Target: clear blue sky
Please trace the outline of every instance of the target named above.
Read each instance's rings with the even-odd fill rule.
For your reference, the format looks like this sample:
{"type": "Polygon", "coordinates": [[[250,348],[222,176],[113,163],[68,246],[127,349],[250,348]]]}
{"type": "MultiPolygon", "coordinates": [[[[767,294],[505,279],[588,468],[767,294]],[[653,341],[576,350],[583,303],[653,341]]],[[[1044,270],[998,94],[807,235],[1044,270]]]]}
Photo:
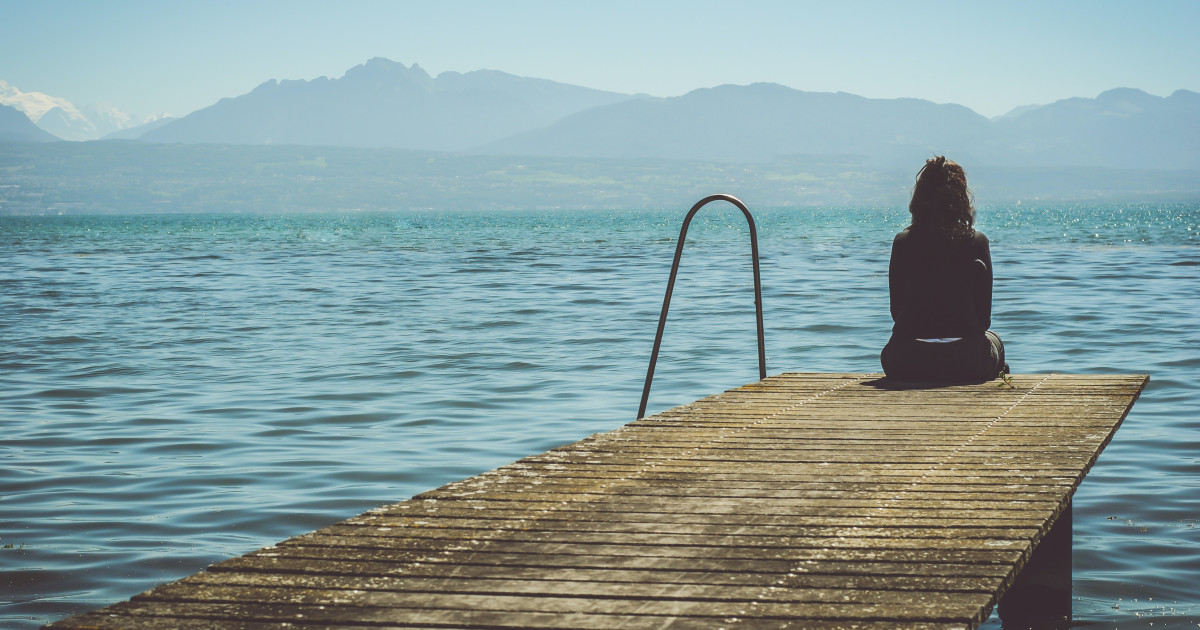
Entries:
{"type": "Polygon", "coordinates": [[[1092,97],[1113,87],[1134,87],[1163,97],[1178,89],[1200,90],[1200,0],[1104,0],[861,2],[783,0],[701,1],[608,0],[368,1],[0,0],[0,78],[19,88],[67,98],[78,105],[107,102],[132,113],[181,115],[248,91],[265,80],[339,77],[349,68],[379,55],[432,73],[486,68],[619,92],[674,96],[696,88],[767,81],[806,91],[843,91],[877,98],[912,97],[962,104],[990,117],[1020,105],[1046,103],[1074,96],[1092,97]]]}

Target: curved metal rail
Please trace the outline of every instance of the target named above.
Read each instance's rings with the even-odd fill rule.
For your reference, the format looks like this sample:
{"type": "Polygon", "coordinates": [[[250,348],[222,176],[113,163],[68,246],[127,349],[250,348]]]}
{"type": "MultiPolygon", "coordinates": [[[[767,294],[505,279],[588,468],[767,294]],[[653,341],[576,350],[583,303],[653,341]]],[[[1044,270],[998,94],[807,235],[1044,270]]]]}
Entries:
{"type": "Polygon", "coordinates": [[[752,254],[757,330],[759,367],[760,379],[766,379],[764,331],[762,307],[759,259],[755,223],[746,205],[734,196],[723,194],[715,194],[704,198],[695,204],[685,217],[678,240],[671,271],[665,294],[656,336],[646,378],[637,419],[644,417],[648,401],[650,389],[663,335],[674,284],[676,278],[688,227],[695,214],[708,203],[719,200],[728,201],[740,209],[748,222],[752,254]]]}

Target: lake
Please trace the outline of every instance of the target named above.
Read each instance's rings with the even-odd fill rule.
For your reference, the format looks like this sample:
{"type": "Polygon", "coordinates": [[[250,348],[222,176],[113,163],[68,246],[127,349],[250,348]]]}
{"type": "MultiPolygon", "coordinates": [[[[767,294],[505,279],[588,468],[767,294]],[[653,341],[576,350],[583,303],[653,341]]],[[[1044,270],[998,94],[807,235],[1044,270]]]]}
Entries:
{"type": "MultiPolygon", "coordinates": [[[[0,217],[0,546],[0,626],[28,628],[121,600],[219,561],[634,420],[683,210],[482,211],[274,215],[226,214],[0,217]]],[[[1084,628],[1200,628],[1200,217],[1200,204],[1025,205],[980,208],[977,227],[991,238],[996,278],[993,318],[1015,373],[1150,373],[1151,383],[1074,498],[1074,624],[1084,628]]],[[[759,225],[768,371],[879,372],[878,353],[889,336],[887,265],[892,235],[907,223],[907,211],[895,208],[751,208],[759,225]]],[[[713,205],[692,223],[650,401],[651,413],[758,379],[752,284],[745,222],[735,209],[713,205]]]]}

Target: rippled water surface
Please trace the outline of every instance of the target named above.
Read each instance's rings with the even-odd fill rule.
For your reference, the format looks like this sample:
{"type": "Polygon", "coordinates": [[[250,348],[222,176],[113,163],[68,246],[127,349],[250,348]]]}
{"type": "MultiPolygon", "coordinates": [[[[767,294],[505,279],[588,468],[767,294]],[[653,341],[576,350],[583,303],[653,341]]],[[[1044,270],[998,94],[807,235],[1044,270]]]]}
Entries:
{"type": "MultiPolygon", "coordinates": [[[[463,213],[316,216],[0,217],[0,626],[26,628],[117,601],[222,560],[634,419],[682,211],[463,213]]],[[[1074,615],[1077,626],[1092,628],[1200,628],[1200,319],[1200,205],[984,208],[978,226],[991,237],[997,278],[993,325],[1004,337],[1014,372],[1150,373],[1152,382],[1074,499],[1074,615]]],[[[879,371],[877,354],[889,335],[886,271],[891,235],[906,222],[901,209],[758,209],[769,371],[879,371]]],[[[693,223],[650,402],[651,413],[757,379],[751,276],[742,216],[710,207],[693,223]]]]}

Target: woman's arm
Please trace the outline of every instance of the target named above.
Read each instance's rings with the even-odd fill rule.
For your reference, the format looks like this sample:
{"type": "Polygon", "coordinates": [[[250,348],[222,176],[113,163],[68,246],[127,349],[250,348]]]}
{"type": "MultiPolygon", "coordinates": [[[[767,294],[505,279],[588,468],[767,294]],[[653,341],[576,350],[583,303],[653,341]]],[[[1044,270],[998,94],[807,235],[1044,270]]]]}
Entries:
{"type": "Polygon", "coordinates": [[[894,323],[898,323],[901,307],[903,303],[903,273],[900,267],[902,258],[897,251],[902,248],[902,240],[903,232],[894,238],[889,264],[889,287],[890,313],[894,323]]]}
{"type": "Polygon", "coordinates": [[[991,309],[994,277],[993,266],[990,254],[990,246],[987,237],[981,233],[976,232],[977,249],[976,254],[978,259],[984,263],[985,269],[981,274],[974,292],[975,301],[974,305],[975,311],[985,331],[991,329],[991,309]]]}

